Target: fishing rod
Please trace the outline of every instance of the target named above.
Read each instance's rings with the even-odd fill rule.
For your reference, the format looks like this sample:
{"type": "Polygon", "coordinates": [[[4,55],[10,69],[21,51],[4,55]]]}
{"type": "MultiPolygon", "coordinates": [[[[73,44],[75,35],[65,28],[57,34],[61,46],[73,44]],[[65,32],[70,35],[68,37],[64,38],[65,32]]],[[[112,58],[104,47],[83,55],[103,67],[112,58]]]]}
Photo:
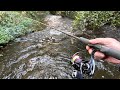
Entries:
{"type": "MultiPolygon", "coordinates": [[[[103,53],[108,56],[111,56],[115,58],[120,60],[120,50],[113,49],[99,44],[94,44],[94,45],[89,42],[89,39],[82,37],[78,37],[71,34],[69,34],[63,31],[56,29],[54,29],[65,34],[79,40],[81,42],[88,45],[89,46],[94,49],[103,53]]],[[[40,24],[47,26],[50,26],[48,25],[38,21],[40,24]]],[[[51,27],[49,28],[53,28],[55,27],[51,27]]]]}
{"type": "MultiPolygon", "coordinates": [[[[88,60],[87,61],[84,57],[84,59],[80,57],[79,52],[77,52],[72,56],[71,63],[75,70],[73,70],[72,75],[73,78],[78,79],[83,79],[87,77],[88,78],[92,78],[92,77],[94,74],[95,70],[95,66],[94,53],[97,51],[99,51],[103,53],[108,56],[111,56],[115,58],[120,60],[120,50],[116,50],[99,44],[91,44],[89,41],[89,39],[82,37],[78,37],[72,34],[68,33],[65,32],[57,29],[54,28],[56,27],[50,27],[50,28],[63,33],[78,40],[83,43],[91,47],[92,49],[93,47],[93,50],[91,54],[91,58],[88,60]]],[[[49,27],[49,25],[42,23],[40,24],[42,24],[49,27]]]]}
{"type": "Polygon", "coordinates": [[[113,49],[99,44],[91,44],[89,41],[89,39],[82,37],[78,37],[71,34],[69,34],[63,31],[55,29],[58,31],[63,33],[76,39],[85,44],[86,44],[97,51],[99,51],[103,53],[108,56],[111,56],[115,58],[120,60],[120,50],[113,49]]]}

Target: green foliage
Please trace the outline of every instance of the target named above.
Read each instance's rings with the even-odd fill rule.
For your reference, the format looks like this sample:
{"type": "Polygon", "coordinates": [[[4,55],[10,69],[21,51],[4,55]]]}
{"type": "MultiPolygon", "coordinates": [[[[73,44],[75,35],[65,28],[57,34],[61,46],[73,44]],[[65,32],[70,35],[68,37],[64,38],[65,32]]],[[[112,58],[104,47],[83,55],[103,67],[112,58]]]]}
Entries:
{"type": "MultiPolygon", "coordinates": [[[[28,12],[22,11],[23,12],[11,11],[1,11],[0,14],[0,44],[8,43],[11,39],[12,40],[17,37],[21,35],[24,35],[25,33],[33,31],[35,29],[32,29],[33,27],[40,26],[40,24],[38,24],[38,21],[34,20],[30,18],[29,18],[30,16],[28,14],[29,13],[30,13],[31,16],[31,12],[33,15],[35,15],[36,11],[35,13],[31,11],[26,11],[28,12]],[[27,13],[26,15],[24,14],[27,13]],[[29,16],[27,17],[27,15],[29,16]]],[[[36,16],[37,18],[37,15],[36,16]]]]}
{"type": "Polygon", "coordinates": [[[21,13],[21,14],[28,17],[29,18],[39,21],[43,21],[45,16],[50,13],[47,11],[23,11],[19,13],[21,13]]]}
{"type": "Polygon", "coordinates": [[[75,29],[82,29],[80,30],[87,29],[91,29],[95,30],[102,26],[106,24],[109,24],[115,27],[118,26],[120,26],[120,12],[118,11],[81,11],[77,12],[77,13],[75,17],[74,24],[73,24],[75,29]]]}
{"type": "Polygon", "coordinates": [[[4,28],[0,28],[0,44],[7,43],[11,40],[13,39],[13,37],[10,33],[10,31],[9,31],[4,28]]]}
{"type": "Polygon", "coordinates": [[[74,29],[75,30],[79,29],[80,30],[85,30],[87,29],[96,30],[102,26],[107,24],[111,25],[111,26],[116,28],[116,27],[120,26],[120,11],[53,11],[50,13],[53,13],[57,15],[61,15],[61,16],[70,18],[74,19],[73,25],[74,29]]]}

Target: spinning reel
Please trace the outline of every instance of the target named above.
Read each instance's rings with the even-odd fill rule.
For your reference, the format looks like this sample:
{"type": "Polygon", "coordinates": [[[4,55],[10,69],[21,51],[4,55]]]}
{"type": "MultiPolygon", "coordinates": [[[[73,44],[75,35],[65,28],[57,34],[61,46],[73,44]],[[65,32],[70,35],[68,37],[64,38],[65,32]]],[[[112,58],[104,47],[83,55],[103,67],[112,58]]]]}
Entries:
{"type": "Polygon", "coordinates": [[[93,51],[91,55],[91,57],[89,61],[85,60],[84,61],[81,57],[80,59],[79,52],[77,52],[72,56],[72,60],[71,61],[72,65],[75,69],[74,71],[73,69],[72,77],[78,79],[88,78],[92,78],[93,74],[94,76],[95,66],[94,55],[95,51],[93,51]]]}

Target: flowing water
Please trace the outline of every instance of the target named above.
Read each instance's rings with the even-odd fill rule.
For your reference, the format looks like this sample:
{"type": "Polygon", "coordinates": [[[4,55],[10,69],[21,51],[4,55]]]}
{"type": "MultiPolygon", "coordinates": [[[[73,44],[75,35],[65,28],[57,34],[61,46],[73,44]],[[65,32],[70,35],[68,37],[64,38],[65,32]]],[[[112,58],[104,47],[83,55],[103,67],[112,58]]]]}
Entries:
{"type": "MultiPolygon", "coordinates": [[[[76,40],[71,39],[70,37],[60,32],[56,31],[56,29],[62,30],[66,32],[71,32],[72,28],[72,20],[71,20],[67,18],[62,18],[61,16],[49,15],[44,19],[47,21],[48,27],[47,27],[43,30],[31,33],[21,37],[15,39],[15,41],[10,43],[4,48],[0,50],[0,78],[3,79],[72,79],[72,76],[71,76],[73,68],[70,63],[71,57],[75,52],[80,51],[81,53],[81,57],[87,58],[88,59],[89,58],[89,54],[86,52],[85,45],[84,45],[76,40]],[[54,26],[54,28],[52,28],[50,27],[54,26]]],[[[120,72],[118,71],[118,67],[115,65],[110,64],[102,61],[96,61],[96,68],[95,73],[93,77],[93,79],[119,79],[120,77],[120,72]]]]}

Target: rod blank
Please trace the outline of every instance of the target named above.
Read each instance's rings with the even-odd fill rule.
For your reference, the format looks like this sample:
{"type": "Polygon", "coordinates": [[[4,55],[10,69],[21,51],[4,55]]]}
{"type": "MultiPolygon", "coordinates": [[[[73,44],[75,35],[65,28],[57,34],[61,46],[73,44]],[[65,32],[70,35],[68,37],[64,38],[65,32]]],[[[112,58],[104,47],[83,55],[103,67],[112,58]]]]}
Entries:
{"type": "Polygon", "coordinates": [[[86,44],[94,49],[95,49],[105,54],[106,55],[111,56],[115,58],[120,60],[120,50],[116,50],[116,49],[109,48],[105,46],[97,44],[94,45],[89,43],[89,39],[82,37],[77,37],[71,34],[69,34],[60,30],[56,30],[59,31],[67,35],[79,40],[81,42],[85,44],[86,44]]]}

